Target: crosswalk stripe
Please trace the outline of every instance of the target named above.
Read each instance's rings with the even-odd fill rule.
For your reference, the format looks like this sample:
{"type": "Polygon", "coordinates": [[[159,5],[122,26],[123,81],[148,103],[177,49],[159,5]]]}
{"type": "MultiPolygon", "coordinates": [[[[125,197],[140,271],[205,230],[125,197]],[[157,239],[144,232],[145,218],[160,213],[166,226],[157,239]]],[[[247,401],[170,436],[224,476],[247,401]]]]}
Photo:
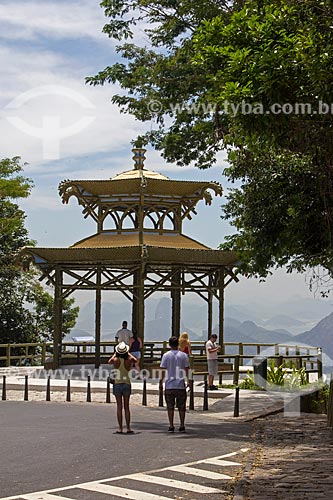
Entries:
{"type": "Polygon", "coordinates": [[[222,460],[223,459],[210,458],[198,463],[213,464],[211,465],[229,466],[237,466],[242,465],[239,463],[230,461],[222,460]]]}
{"type": "MultiPolygon", "coordinates": [[[[200,464],[208,464],[222,466],[242,465],[237,462],[233,462],[225,459],[230,457],[234,457],[241,452],[244,453],[248,451],[248,448],[243,448],[238,451],[229,453],[215,457],[175,466],[160,468],[162,469],[150,470],[148,474],[139,473],[139,477],[142,475],[149,478],[148,481],[153,482],[156,476],[149,476],[153,473],[166,472],[170,470],[201,477],[209,479],[232,479],[231,476],[226,475],[207,470],[197,469],[193,466],[200,464]]],[[[63,497],[59,495],[52,495],[52,493],[59,493],[65,494],[65,491],[75,488],[90,489],[85,487],[86,483],[89,487],[99,485],[106,488],[108,485],[96,482],[88,482],[45,491],[39,492],[29,493],[7,497],[0,497],[0,500],[16,500],[20,499],[29,500],[68,500],[67,497],[63,497]]],[[[154,500],[167,498],[150,494],[143,496],[138,492],[139,496],[129,497],[128,494],[118,495],[136,500],[154,500]]],[[[160,481],[170,481],[166,486],[172,486],[186,491],[185,486],[191,484],[184,482],[159,477],[160,481]]],[[[107,479],[103,479],[104,483],[108,481],[116,481],[122,479],[135,479],[135,473],[122,476],[114,477],[107,479]]],[[[189,491],[198,491],[198,487],[203,488],[205,486],[197,485],[193,485],[195,489],[189,491]]],[[[218,491],[222,493],[224,491],[212,489],[214,493],[218,491]]],[[[111,488],[107,488],[109,494],[111,488]]],[[[138,480],[143,481],[146,479],[139,479],[138,480]]],[[[120,487],[118,490],[122,490],[120,487]]]]}
{"type": "Polygon", "coordinates": [[[215,493],[223,493],[224,491],[214,488],[205,486],[198,484],[185,482],[158,476],[154,476],[142,473],[137,473],[131,477],[129,476],[130,479],[146,482],[154,483],[162,485],[185,490],[189,491],[193,491],[204,494],[215,493]]]}
{"type": "Polygon", "coordinates": [[[197,476],[204,477],[208,479],[232,479],[231,476],[226,475],[218,473],[211,471],[200,469],[196,469],[196,468],[179,465],[180,466],[176,466],[168,467],[168,470],[172,470],[178,472],[184,473],[185,474],[189,474],[197,476]]]}
{"type": "Polygon", "coordinates": [[[125,498],[132,500],[171,500],[170,497],[166,497],[145,492],[146,491],[137,491],[133,490],[100,483],[85,483],[87,484],[79,485],[80,489],[84,489],[90,491],[108,494],[112,494],[120,497],[125,498]]]}
{"type": "Polygon", "coordinates": [[[26,500],[61,500],[65,499],[66,500],[70,500],[66,497],[67,498],[58,495],[54,495],[44,492],[40,492],[42,493],[33,493],[24,495],[20,495],[15,498],[18,498],[26,500]]]}

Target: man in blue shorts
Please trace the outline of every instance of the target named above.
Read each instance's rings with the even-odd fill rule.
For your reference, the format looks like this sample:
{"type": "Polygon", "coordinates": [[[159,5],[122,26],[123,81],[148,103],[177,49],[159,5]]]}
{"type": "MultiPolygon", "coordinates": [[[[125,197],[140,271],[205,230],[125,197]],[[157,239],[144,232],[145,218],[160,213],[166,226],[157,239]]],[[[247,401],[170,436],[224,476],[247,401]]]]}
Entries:
{"type": "Polygon", "coordinates": [[[169,425],[169,432],[174,432],[174,409],[176,403],[179,413],[180,423],[179,432],[185,432],[186,395],[186,386],[184,382],[188,380],[189,362],[188,357],[185,353],[178,350],[179,339],[173,335],[169,340],[170,351],[169,351],[163,355],[160,366],[161,370],[160,377],[160,386],[161,388],[165,377],[165,398],[167,406],[169,425]]]}

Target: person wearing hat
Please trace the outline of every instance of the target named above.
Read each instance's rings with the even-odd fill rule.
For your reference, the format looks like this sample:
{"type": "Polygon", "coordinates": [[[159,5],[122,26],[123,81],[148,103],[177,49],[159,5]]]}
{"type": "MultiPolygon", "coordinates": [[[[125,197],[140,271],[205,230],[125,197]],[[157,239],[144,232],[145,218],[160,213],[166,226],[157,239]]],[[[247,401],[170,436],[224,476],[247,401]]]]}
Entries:
{"type": "Polygon", "coordinates": [[[113,365],[115,369],[115,378],[113,388],[113,393],[116,399],[117,407],[117,411],[118,431],[115,433],[122,434],[123,432],[123,419],[122,410],[124,409],[127,434],[132,434],[133,432],[130,425],[130,416],[129,401],[131,393],[131,381],[129,375],[129,373],[133,366],[138,361],[135,357],[129,353],[129,347],[125,342],[121,342],[116,345],[115,352],[108,362],[108,363],[113,365]]]}

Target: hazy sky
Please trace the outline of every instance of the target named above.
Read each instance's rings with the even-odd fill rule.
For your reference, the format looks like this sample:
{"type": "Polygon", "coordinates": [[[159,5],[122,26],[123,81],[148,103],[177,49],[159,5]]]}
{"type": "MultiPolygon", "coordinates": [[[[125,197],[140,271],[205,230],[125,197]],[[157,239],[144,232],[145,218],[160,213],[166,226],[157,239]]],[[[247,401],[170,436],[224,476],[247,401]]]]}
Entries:
{"type": "MultiPolygon", "coordinates": [[[[118,108],[109,102],[117,86],[94,87],[85,86],[84,78],[95,73],[115,61],[114,44],[101,30],[106,20],[97,0],[2,0],[0,7],[0,74],[2,84],[0,90],[0,121],[1,157],[21,156],[26,163],[25,174],[33,179],[35,185],[31,197],[20,204],[27,214],[27,227],[39,246],[68,246],[95,231],[95,224],[83,220],[80,209],[74,200],[64,207],[58,195],[58,183],[64,179],[86,179],[109,178],[119,172],[132,168],[131,140],[148,126],[135,121],[131,116],[120,114],[118,108]]],[[[306,285],[304,276],[292,275],[280,271],[265,284],[243,278],[239,284],[229,286],[227,300],[244,304],[250,299],[266,300],[287,299],[292,296],[313,297],[306,285]]],[[[202,201],[198,207],[198,215],[184,225],[186,234],[214,248],[221,242],[230,229],[220,218],[223,198],[216,198],[209,208],[202,201]]],[[[177,179],[216,180],[227,186],[222,174],[225,156],[221,153],[218,164],[207,171],[200,171],[192,167],[182,169],[173,165],[166,165],[157,153],[148,149],[146,167],[177,179]]],[[[136,36],[145,38],[140,30],[136,36]]]]}

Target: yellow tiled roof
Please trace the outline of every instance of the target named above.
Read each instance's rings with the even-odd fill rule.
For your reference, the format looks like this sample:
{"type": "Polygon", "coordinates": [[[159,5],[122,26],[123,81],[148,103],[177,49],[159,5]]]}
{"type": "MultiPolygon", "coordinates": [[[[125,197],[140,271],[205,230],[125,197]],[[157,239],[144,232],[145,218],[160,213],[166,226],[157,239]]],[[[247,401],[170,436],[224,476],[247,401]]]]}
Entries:
{"type": "MultiPolygon", "coordinates": [[[[109,232],[103,232],[84,239],[72,245],[71,248],[102,248],[129,247],[140,245],[138,232],[127,232],[120,234],[109,232]]],[[[145,232],[143,235],[143,243],[147,246],[164,248],[193,249],[210,250],[208,247],[195,240],[183,235],[172,233],[164,233],[162,235],[150,232],[145,232]]]]}

